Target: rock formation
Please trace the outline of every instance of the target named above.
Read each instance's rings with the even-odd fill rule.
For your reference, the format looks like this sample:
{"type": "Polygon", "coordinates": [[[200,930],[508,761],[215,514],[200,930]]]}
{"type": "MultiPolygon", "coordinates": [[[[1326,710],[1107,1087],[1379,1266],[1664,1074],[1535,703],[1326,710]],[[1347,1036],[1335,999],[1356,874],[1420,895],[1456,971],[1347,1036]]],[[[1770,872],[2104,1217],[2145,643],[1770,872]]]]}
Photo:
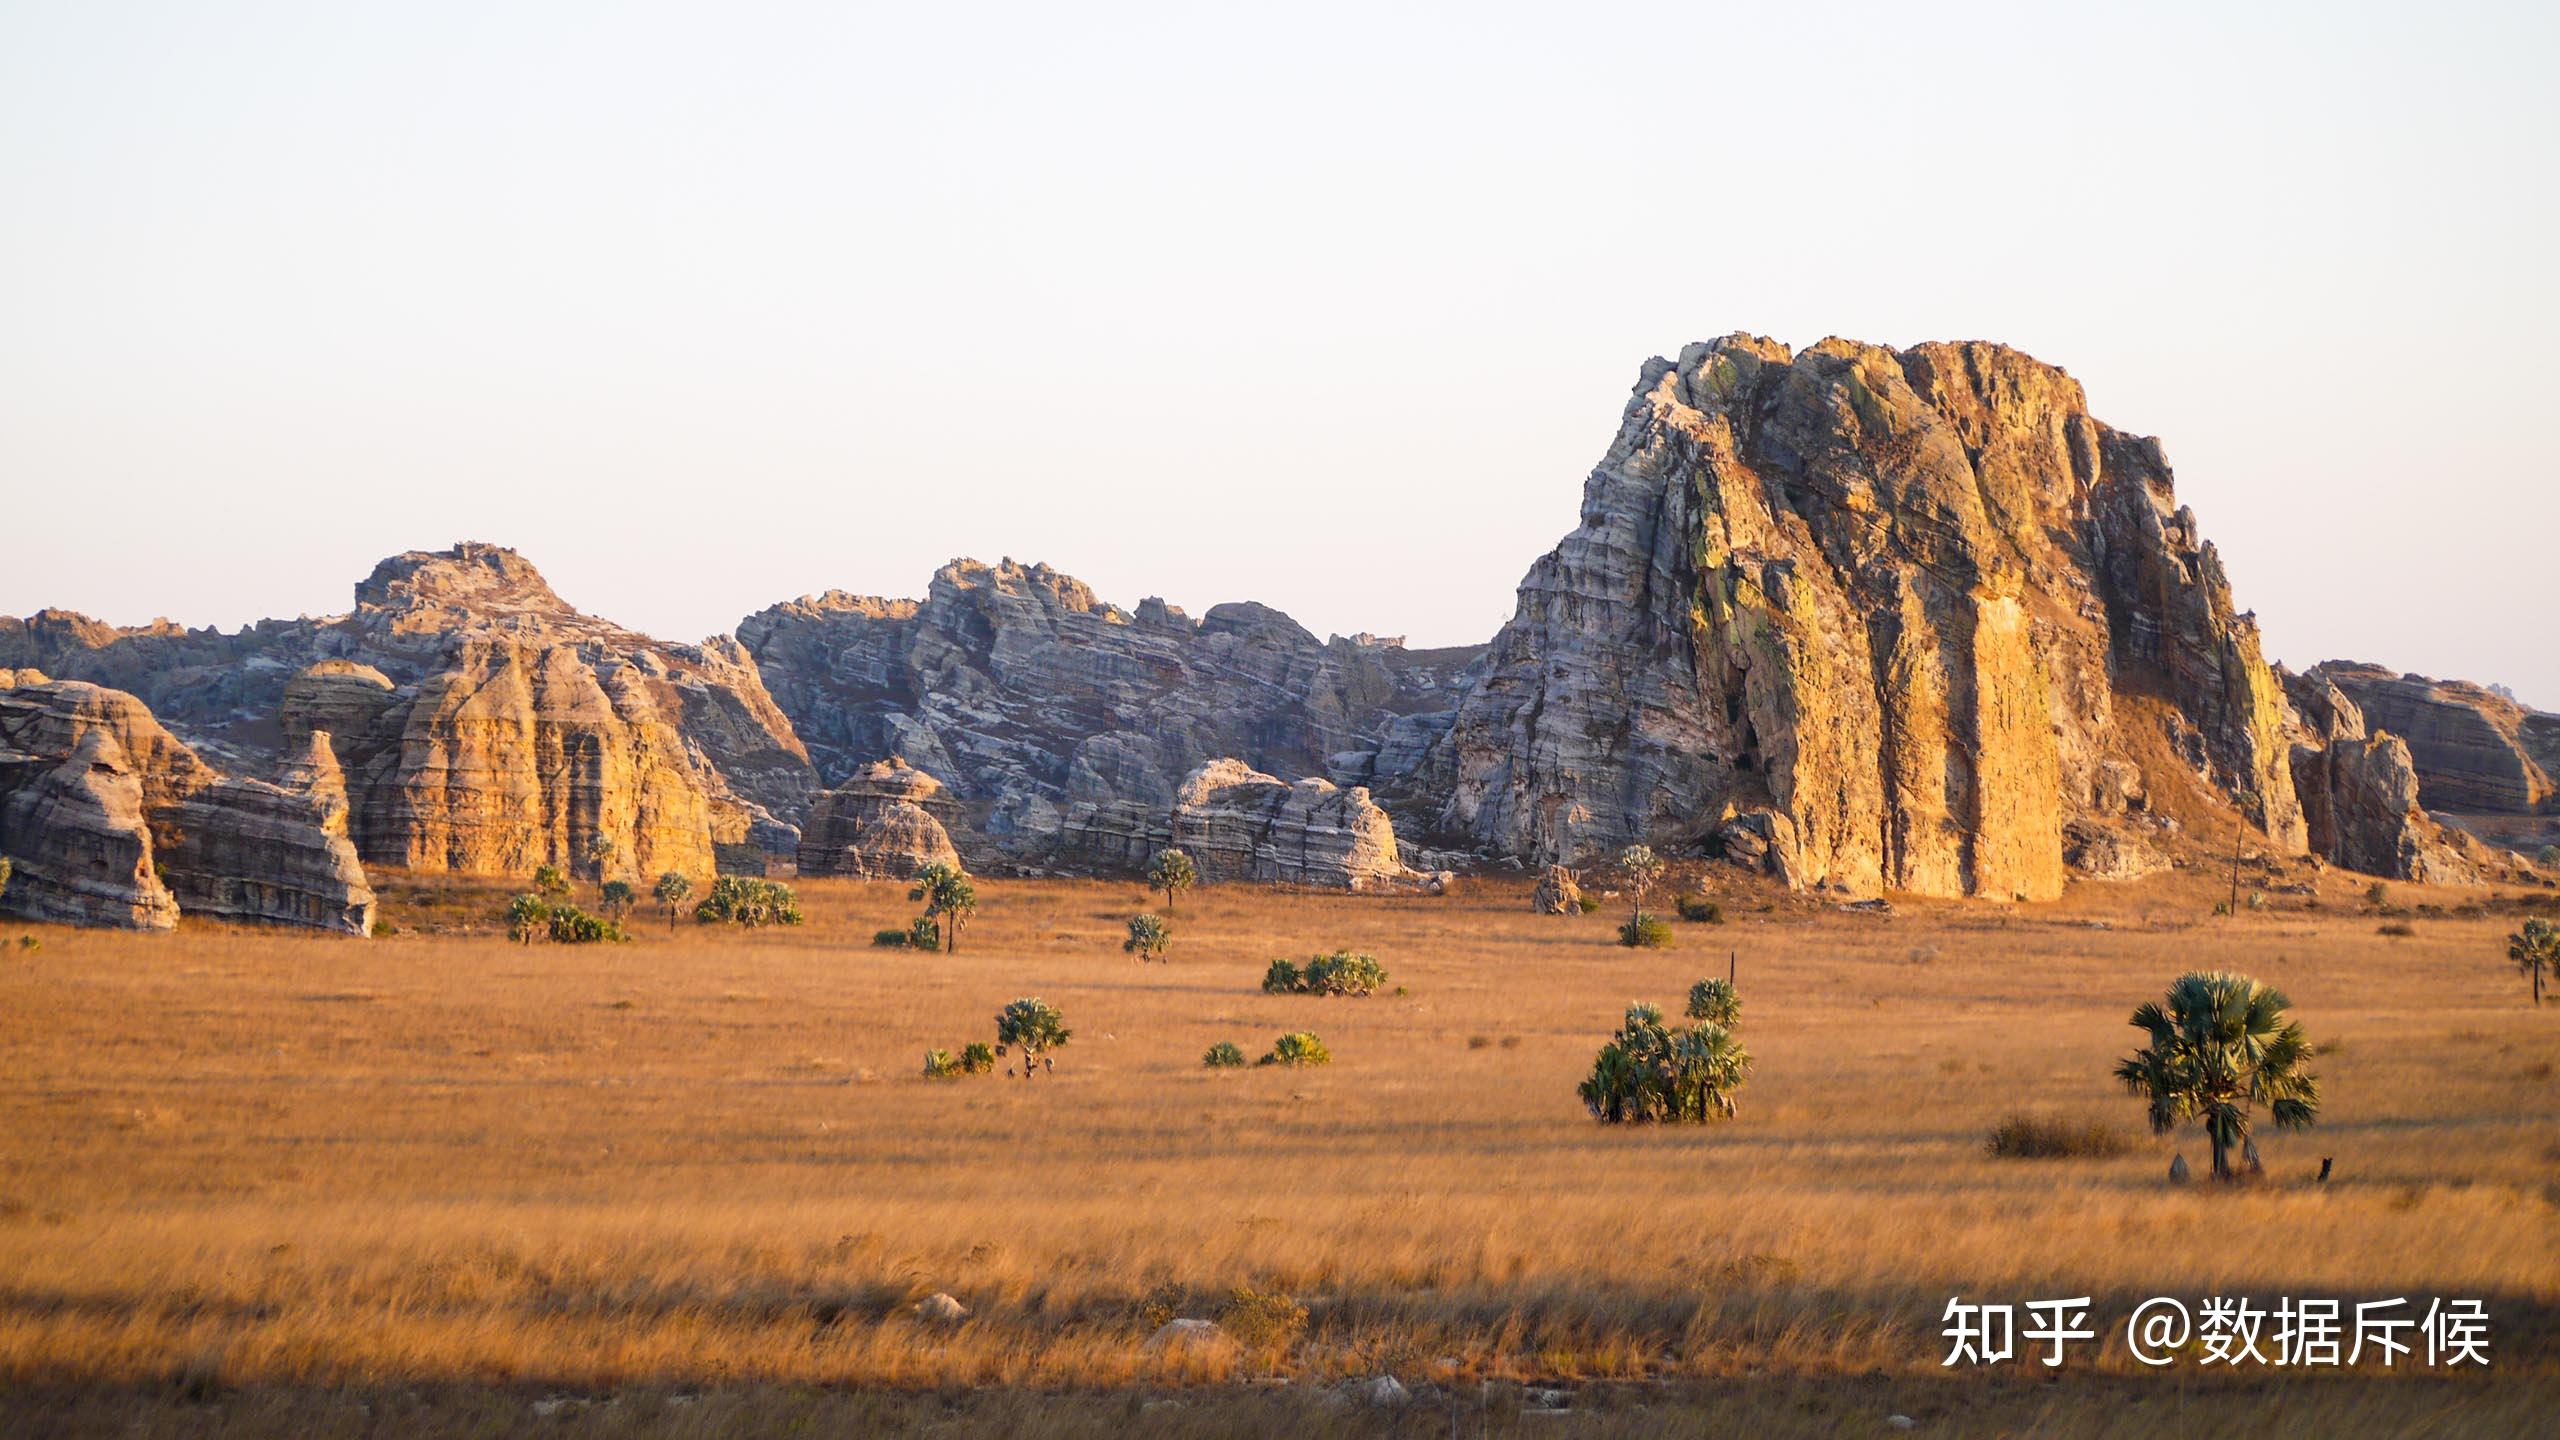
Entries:
{"type": "Polygon", "coordinates": [[[0,671],[0,853],[10,856],[16,873],[0,905],[37,918],[153,929],[173,927],[181,912],[368,934],[374,899],[348,833],[346,794],[325,743],[311,746],[278,784],[222,775],[171,734],[132,695],[80,682],[54,681],[35,671],[0,671]]]}
{"type": "Polygon", "coordinates": [[[1535,913],[1557,915],[1579,913],[1581,896],[1577,880],[1571,870],[1561,865],[1549,865],[1542,871],[1533,891],[1532,902],[1535,913]]]}
{"type": "Polygon", "coordinates": [[[790,854],[816,782],[807,755],[743,649],[725,637],[696,646],[668,645],[583,614],[559,598],[523,557],[499,547],[466,542],[446,552],[410,552],[384,560],[356,589],[354,610],[325,620],[268,621],[231,635],[166,623],[123,630],[56,610],[0,623],[0,664],[32,665],[134,691],[188,737],[236,768],[290,768],[313,732],[329,734],[349,787],[351,835],[375,864],[519,875],[544,862],[586,865],[584,845],[597,834],[615,843],[617,863],[644,877],[669,869],[707,876],[715,861],[760,871],[765,853],[790,854]]]}
{"type": "Polygon", "coordinates": [[[2392,673],[2380,666],[2332,660],[2312,668],[2303,678],[2327,683],[2355,705],[2367,727],[2403,739],[2415,768],[2421,802],[2434,809],[2524,814],[2553,807],[2560,790],[2553,776],[2560,771],[2560,717],[2532,712],[2510,698],[2474,684],[2392,673]]]}
{"type": "Polygon", "coordinates": [[[1192,771],[1177,792],[1170,819],[1170,842],[1191,856],[1203,881],[1252,880],[1363,890],[1429,882],[1402,865],[1392,824],[1363,787],[1341,788],[1318,776],[1287,782],[1254,770],[1233,758],[1221,758],[1192,771]]]}
{"type": "Polygon", "coordinates": [[[1223,756],[1284,777],[1315,776],[1398,794],[1446,721],[1475,650],[1415,651],[1368,636],[1320,642],[1281,613],[1253,603],[1219,604],[1197,620],[1156,599],[1122,611],[1059,571],[1007,561],[994,566],[959,560],[938,571],[922,603],[832,593],[770,608],[740,623],[738,635],[831,783],[879,755],[900,754],[947,785],[985,840],[1018,857],[1078,855],[1115,865],[1143,859],[1153,834],[1102,835],[1095,827],[1140,826],[1169,812],[1181,777],[1223,756]]]}
{"type": "Polygon", "coordinates": [[[1442,822],[1501,853],[1568,863],[1631,843],[1752,853],[1792,883],[1845,891],[2049,898],[2063,886],[2065,825],[2144,805],[2139,747],[2125,744],[2116,700],[2127,691],[2155,700],[2179,759],[2216,790],[2239,794],[2281,851],[2304,847],[2284,731],[2286,708],[2250,617],[2235,612],[2218,559],[2174,497],[2157,443],[2121,434],[2090,418],[2079,385],[2062,372],[1995,345],[1925,345],[1905,352],[1832,339],[1797,355],[1770,341],[1735,335],[1646,365],[1614,445],[1587,482],[1580,525],[1522,581],[1518,607],[1425,769],[1448,796],[1442,822]]]}
{"type": "Polygon", "coordinates": [[[2323,666],[2303,675],[2282,677],[2301,722],[2303,738],[2292,746],[2290,764],[2306,816],[2311,851],[2342,867],[2371,874],[2448,885],[2476,884],[2482,876],[2470,857],[2477,844],[2436,824],[2421,806],[2421,781],[2408,746],[2398,734],[2368,732],[2366,716],[2323,666]]]}
{"type": "Polygon", "coordinates": [[[797,854],[799,875],[812,877],[833,876],[906,880],[931,863],[959,864],[960,859],[944,826],[927,807],[941,803],[941,784],[896,757],[862,767],[850,782],[820,796],[801,832],[797,854]]]}

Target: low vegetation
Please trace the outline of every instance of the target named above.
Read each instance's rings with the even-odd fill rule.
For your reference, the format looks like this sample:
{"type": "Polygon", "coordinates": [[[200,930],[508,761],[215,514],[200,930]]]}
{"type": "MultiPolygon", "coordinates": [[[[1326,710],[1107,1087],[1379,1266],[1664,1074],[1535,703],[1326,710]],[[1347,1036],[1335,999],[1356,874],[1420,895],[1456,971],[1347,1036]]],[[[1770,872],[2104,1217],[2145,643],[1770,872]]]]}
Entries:
{"type": "Polygon", "coordinates": [[[1283,958],[1271,961],[1260,988],[1271,994],[1308,994],[1328,996],[1368,996],[1384,986],[1388,975],[1381,963],[1369,955],[1346,951],[1310,957],[1303,965],[1283,958]]]}
{"type": "Polygon", "coordinates": [[[1271,1050],[1255,1063],[1262,1066],[1305,1067],[1327,1065],[1333,1059],[1324,1041],[1311,1032],[1288,1032],[1277,1037],[1271,1050]]]}
{"type": "Polygon", "coordinates": [[[1725,918],[1721,904],[1705,897],[1688,894],[1683,894],[1675,898],[1675,908],[1682,921],[1709,924],[1724,924],[1725,918]]]}
{"type": "Polygon", "coordinates": [[[1986,1153],[1995,1157],[2027,1159],[2066,1158],[2112,1158],[2132,1150],[2134,1142],[2120,1130],[2097,1122],[2073,1122],[2047,1116],[2015,1112],[2002,1120],[1985,1143],[1986,1153]]]}
{"type": "Polygon", "coordinates": [[[1134,954],[1142,962],[1165,959],[1171,938],[1169,929],[1163,918],[1147,913],[1143,913],[1131,918],[1127,926],[1127,934],[1122,947],[1124,952],[1134,954]]]}
{"type": "Polygon", "coordinates": [[[784,883],[755,877],[720,876],[694,913],[696,921],[703,924],[728,923],[752,929],[776,925],[797,926],[805,920],[793,890],[784,883]]]}
{"type": "Polygon", "coordinates": [[[1221,1040],[1211,1045],[1204,1054],[1202,1061],[1203,1067],[1215,1069],[1244,1067],[1247,1063],[1243,1050],[1233,1042],[1221,1040]]]}
{"type": "Polygon", "coordinates": [[[1618,943],[1629,948],[1664,948],[1673,942],[1673,930],[1671,924],[1660,915],[1638,913],[1622,923],[1617,932],[1618,943]]]}
{"type": "MultiPolygon", "coordinates": [[[[1592,1117],[1610,1123],[1693,1122],[1732,1118],[1737,1112],[1736,1095],[1748,1078],[1754,1060],[1734,1039],[1728,1026],[1705,1021],[1674,1029],[1665,1026],[1660,1008],[1639,1002],[1626,1010],[1621,1028],[1603,1045],[1578,1093],[1592,1117]]],[[[1738,1019],[1738,1000],[1732,1008],[1738,1019]]]]}

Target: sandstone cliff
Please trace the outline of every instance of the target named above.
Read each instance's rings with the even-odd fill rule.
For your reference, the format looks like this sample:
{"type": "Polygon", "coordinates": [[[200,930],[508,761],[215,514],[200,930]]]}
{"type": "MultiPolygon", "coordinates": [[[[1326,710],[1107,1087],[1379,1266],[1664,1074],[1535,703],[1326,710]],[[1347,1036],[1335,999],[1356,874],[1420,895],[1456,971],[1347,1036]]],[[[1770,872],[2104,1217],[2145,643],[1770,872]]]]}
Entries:
{"type": "Polygon", "coordinates": [[[368,934],[374,898],[348,833],[346,792],[325,745],[311,748],[274,783],[222,775],[171,734],[132,695],[79,682],[53,681],[36,671],[0,671],[0,848],[17,870],[0,906],[33,917],[80,923],[168,929],[182,912],[368,934]]]}
{"type": "Polygon", "coordinates": [[[1774,342],[1736,335],[1646,365],[1610,451],[1587,482],[1580,525],[1522,581],[1518,609],[1426,767],[1449,794],[1442,821],[1501,853],[1568,863],[1636,842],[1752,853],[1793,883],[1848,891],[2049,898],[2063,886],[2065,825],[2146,803],[2138,751],[2119,736],[2116,697],[2127,690],[2163,700],[2172,751],[2214,790],[2245,795],[2248,813],[2286,853],[2306,844],[2289,763],[2285,704],[2250,617],[2235,612],[2219,560],[2175,498],[2158,446],[2099,424],[2066,374],[1997,345],[1924,345],[1905,352],[1832,339],[1796,355],[1774,342]]]}
{"type": "Polygon", "coordinates": [[[121,630],[57,610],[0,623],[0,664],[32,665],[134,691],[179,730],[237,769],[282,770],[296,763],[311,732],[329,733],[350,791],[350,832],[368,860],[381,864],[519,875],[544,862],[589,867],[584,846],[599,834],[614,844],[617,866],[644,877],[668,869],[707,875],[717,856],[733,868],[761,868],[763,853],[790,854],[816,782],[806,753],[742,647],[725,637],[689,647],[657,641],[576,611],[512,550],[467,542],[444,552],[410,552],[383,560],[357,588],[352,611],[326,620],[266,621],[231,635],[168,624],[121,630]]]}
{"type": "Polygon", "coordinates": [[[843,781],[863,762],[898,754],[949,786],[985,841],[1017,856],[1047,858],[1094,841],[1092,834],[1069,835],[1070,816],[1082,808],[1089,828],[1103,809],[1133,825],[1170,812],[1179,780],[1209,760],[1230,757],[1271,773],[1394,790],[1408,779],[1453,706],[1474,650],[1413,651],[1368,637],[1320,641],[1281,613],[1253,603],[1220,604],[1196,620],[1157,599],[1123,611],[1057,570],[1007,561],[993,566],[958,560],[937,573],[922,603],[832,593],[773,607],[740,623],[738,635],[829,781],[843,781]]]}
{"type": "Polygon", "coordinates": [[[2317,668],[2303,676],[2284,675],[2284,683],[2300,717],[2302,738],[2292,747],[2290,763],[2306,815],[2308,839],[2313,852],[2340,866],[2366,873],[2450,885],[2478,883],[2481,874],[2467,852],[2477,849],[2468,838],[2437,825],[2421,807],[2421,781],[2409,748],[2398,734],[2369,731],[2366,715],[2332,678],[2317,668]]]}
{"type": "Polygon", "coordinates": [[[2327,683],[2355,704],[2367,726],[2402,738],[2413,761],[2422,803],[2435,809],[2523,814],[2553,808],[2560,795],[2553,768],[2560,765],[2560,717],[2538,714],[2480,685],[2393,673],[2379,666],[2331,660],[2307,671],[2305,678],[2327,683]]]}

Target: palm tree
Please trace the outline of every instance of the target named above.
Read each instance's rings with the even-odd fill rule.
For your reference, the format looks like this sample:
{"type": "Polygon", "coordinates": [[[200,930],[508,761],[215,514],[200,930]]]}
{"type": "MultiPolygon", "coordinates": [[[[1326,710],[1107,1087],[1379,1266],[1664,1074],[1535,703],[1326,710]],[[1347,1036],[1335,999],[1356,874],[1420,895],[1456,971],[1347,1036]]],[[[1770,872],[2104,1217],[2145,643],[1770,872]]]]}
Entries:
{"type": "Polygon", "coordinates": [[[682,874],[670,871],[662,874],[654,885],[653,896],[664,909],[670,931],[674,929],[679,910],[692,891],[692,882],[682,874]]]}
{"type": "Polygon", "coordinates": [[[917,872],[909,898],[926,902],[925,917],[937,922],[942,938],[942,950],[956,954],[959,933],[978,904],[973,882],[959,866],[937,861],[928,864],[917,872]]]}
{"type": "Polygon", "coordinates": [[[2299,1022],[2286,1017],[2289,1001],[2282,993],[2243,975],[2200,971],[2181,977],[2169,988],[2164,1002],[2146,1002],[2133,1013],[2130,1023],[2147,1034],[2151,1043],[2119,1063],[2114,1072],[2130,1092],[2147,1100],[2152,1131],[2165,1135],[2187,1120],[2200,1120],[2212,1147],[2213,1174],[2217,1180],[2231,1180],[2230,1152],[2251,1146],[2251,1113],[2263,1101],[2278,1129],[2306,1129],[2316,1122],[2320,1100],[2318,1077],[2301,1068],[2315,1054],[2299,1022]]]}
{"type": "Polygon", "coordinates": [[[2543,976],[2547,969],[2560,974],[2560,930],[2542,918],[2529,919],[2520,931],[2509,938],[2508,956],[2532,981],[2534,1003],[2538,1008],[2542,1002],[2543,976]]]}
{"type": "Polygon", "coordinates": [[[1725,1025],[1709,1021],[1675,1030],[1665,1028],[1660,1008],[1640,1002],[1627,1008],[1621,1030],[1603,1045],[1578,1093],[1594,1118],[1610,1123],[1697,1122],[1731,1118],[1737,1113],[1736,1094],[1747,1080],[1753,1061],[1725,1025]]]}
{"type": "Polygon", "coordinates": [[[585,857],[595,868],[596,878],[600,881],[609,873],[617,852],[616,842],[608,835],[598,831],[590,836],[585,847],[585,857]]]}
{"type": "Polygon", "coordinates": [[[1168,928],[1162,918],[1143,913],[1132,918],[1128,923],[1128,937],[1124,943],[1124,951],[1136,954],[1142,963],[1151,959],[1161,959],[1169,946],[1170,937],[1168,928]]]}
{"type": "Polygon", "coordinates": [[[1664,864],[1647,845],[1634,845],[1622,850],[1619,859],[1620,867],[1626,872],[1633,895],[1633,919],[1640,926],[1642,919],[1642,900],[1652,884],[1658,880],[1665,868],[1664,864]]]}
{"type": "Polygon", "coordinates": [[[1030,1078],[1034,1060],[1044,1052],[1063,1046],[1070,1040],[1072,1032],[1064,1025],[1062,1013],[1038,997],[1024,997],[1007,1004],[997,1017],[997,1039],[1000,1045],[1019,1049],[1022,1053],[1024,1079],[1030,1078]]]}
{"type": "Polygon", "coordinates": [[[1177,848],[1169,848],[1158,853],[1149,866],[1147,877],[1150,889],[1165,893],[1168,916],[1176,913],[1175,898],[1179,892],[1193,887],[1199,881],[1195,864],[1185,852],[1177,848]]]}

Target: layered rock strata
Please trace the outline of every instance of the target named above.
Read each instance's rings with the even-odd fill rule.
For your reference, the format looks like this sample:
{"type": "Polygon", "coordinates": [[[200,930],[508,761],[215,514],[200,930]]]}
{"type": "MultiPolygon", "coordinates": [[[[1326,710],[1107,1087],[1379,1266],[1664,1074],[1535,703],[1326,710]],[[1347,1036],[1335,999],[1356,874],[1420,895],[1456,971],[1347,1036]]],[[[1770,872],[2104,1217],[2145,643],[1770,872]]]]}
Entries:
{"type": "Polygon", "coordinates": [[[78,682],[54,681],[35,671],[0,671],[0,852],[10,856],[15,873],[0,906],[36,918],[152,929],[170,928],[182,912],[368,934],[374,899],[347,829],[348,801],[326,744],[315,744],[274,783],[223,775],[174,738],[133,695],[78,682]]]}
{"type": "Polygon", "coordinates": [[[2482,876],[2471,855],[2476,843],[2435,823],[2421,806],[2421,779],[2408,746],[2398,734],[2369,732],[2367,717],[2332,676],[2319,667],[2301,676],[2285,675],[2285,683],[2302,723],[2303,738],[2292,747],[2290,763],[2305,812],[2310,849],[2330,862],[2359,872],[2444,885],[2475,885],[2482,876]]]}
{"type": "Polygon", "coordinates": [[[1376,785],[1382,797],[1403,793],[1455,703],[1476,650],[1412,651],[1369,635],[1321,642],[1282,613],[1252,603],[1220,604],[1196,619],[1154,598],[1124,611],[1053,568],[1007,562],[955,561],[937,573],[921,603],[830,593],[771,608],[740,623],[738,635],[829,781],[840,782],[870,758],[897,753],[944,783],[985,841],[1019,857],[1095,854],[1122,864],[1155,839],[1151,833],[1107,837],[1095,827],[1139,826],[1170,811],[1181,779],[1210,760],[1228,757],[1281,777],[1322,776],[1341,786],[1376,785]]]}
{"type": "Polygon", "coordinates": [[[1448,793],[1442,822],[1499,852],[1542,862],[1575,862],[1632,843],[1750,853],[1791,883],[1845,891],[2046,898],[2063,887],[2065,826],[2145,804],[2143,771],[2118,732],[2116,695],[2129,689],[2165,700],[2181,760],[2214,789],[2237,796],[2283,852],[2305,845],[2285,740],[2286,707],[2251,618],[2235,611],[2218,558],[2174,497],[2158,444],[2114,431],[2089,416],[2080,386],[2061,371],[1995,345],[1924,345],[1905,352],[1831,339],[1798,355],[1771,341],[1734,335],[1646,365],[1612,448],[1586,484],[1580,525],[1522,581],[1518,608],[1425,768],[1448,793]]]}
{"type": "Polygon", "coordinates": [[[2552,808],[2560,790],[2554,780],[2554,765],[2560,765],[2560,717],[2542,715],[2480,685],[2391,672],[2380,666],[2331,660],[2307,671],[2304,678],[2325,682],[2353,703],[2370,729],[2397,736],[2405,743],[2416,771],[2421,802],[2434,809],[2524,814],[2552,808]]]}
{"type": "Polygon", "coordinates": [[[930,776],[895,757],[862,767],[848,783],[820,796],[801,832],[797,853],[800,875],[906,880],[931,863],[957,864],[961,861],[946,829],[930,808],[942,804],[943,787],[930,776]]]}

